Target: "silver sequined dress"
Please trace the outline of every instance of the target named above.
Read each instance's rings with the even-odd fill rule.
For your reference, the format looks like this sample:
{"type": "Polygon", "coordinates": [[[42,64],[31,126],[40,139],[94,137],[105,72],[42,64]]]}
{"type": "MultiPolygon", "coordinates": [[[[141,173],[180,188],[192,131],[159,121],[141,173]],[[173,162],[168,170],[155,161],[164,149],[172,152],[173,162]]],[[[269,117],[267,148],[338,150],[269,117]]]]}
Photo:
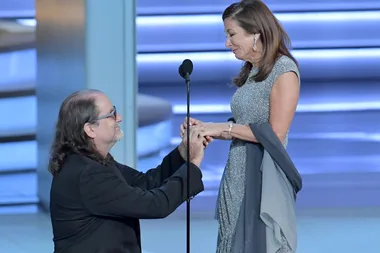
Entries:
{"type": "MultiPolygon", "coordinates": [[[[217,253],[237,253],[231,252],[232,244],[231,240],[234,234],[244,195],[245,176],[246,150],[244,143],[245,142],[235,138],[231,143],[227,163],[222,177],[217,204],[216,214],[216,218],[219,222],[219,226],[217,248],[217,253]]],[[[269,121],[269,111],[270,93],[276,79],[282,74],[286,72],[293,71],[299,76],[298,68],[294,62],[286,56],[282,56],[277,61],[267,79],[261,82],[256,82],[250,77],[242,87],[238,88],[232,98],[231,105],[231,110],[234,118],[237,124],[261,123],[269,121]]],[[[283,238],[283,244],[278,253],[286,253],[290,251],[285,238],[283,238]]],[[[250,74],[251,77],[257,73],[257,69],[253,68],[250,74]]],[[[284,143],[286,148],[288,138],[286,137],[284,143]]]]}

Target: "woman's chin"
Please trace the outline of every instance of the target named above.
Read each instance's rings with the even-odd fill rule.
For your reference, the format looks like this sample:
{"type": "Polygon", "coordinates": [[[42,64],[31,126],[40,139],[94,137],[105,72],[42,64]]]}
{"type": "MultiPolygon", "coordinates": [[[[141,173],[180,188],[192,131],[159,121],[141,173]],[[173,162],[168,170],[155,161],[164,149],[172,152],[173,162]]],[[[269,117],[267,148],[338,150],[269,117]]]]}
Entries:
{"type": "Polygon", "coordinates": [[[243,60],[242,57],[239,56],[239,54],[235,54],[235,58],[239,60],[243,60]]]}

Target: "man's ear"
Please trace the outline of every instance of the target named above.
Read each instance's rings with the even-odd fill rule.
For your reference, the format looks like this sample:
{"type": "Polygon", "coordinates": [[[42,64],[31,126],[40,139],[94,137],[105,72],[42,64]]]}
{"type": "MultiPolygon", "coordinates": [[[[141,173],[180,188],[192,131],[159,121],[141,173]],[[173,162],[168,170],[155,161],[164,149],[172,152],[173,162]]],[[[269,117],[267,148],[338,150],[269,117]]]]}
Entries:
{"type": "Polygon", "coordinates": [[[89,137],[92,139],[94,139],[96,135],[96,134],[93,128],[90,123],[85,123],[84,127],[84,131],[87,135],[89,137]]]}

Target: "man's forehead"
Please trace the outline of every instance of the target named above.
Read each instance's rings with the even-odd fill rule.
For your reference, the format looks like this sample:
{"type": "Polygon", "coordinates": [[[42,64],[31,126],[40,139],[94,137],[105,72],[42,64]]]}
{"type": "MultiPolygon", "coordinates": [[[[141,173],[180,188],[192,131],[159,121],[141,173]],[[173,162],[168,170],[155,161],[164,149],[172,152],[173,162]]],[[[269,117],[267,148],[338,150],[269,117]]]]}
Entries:
{"type": "Polygon", "coordinates": [[[113,109],[113,105],[108,97],[103,94],[97,94],[95,97],[96,105],[97,105],[100,112],[108,112],[113,109]]]}

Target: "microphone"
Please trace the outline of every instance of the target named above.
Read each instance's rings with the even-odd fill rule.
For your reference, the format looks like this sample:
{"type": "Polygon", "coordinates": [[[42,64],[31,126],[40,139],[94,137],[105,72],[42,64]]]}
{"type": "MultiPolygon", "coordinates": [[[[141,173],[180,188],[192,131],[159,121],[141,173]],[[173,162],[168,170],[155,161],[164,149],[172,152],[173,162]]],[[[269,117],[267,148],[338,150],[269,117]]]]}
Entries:
{"type": "Polygon", "coordinates": [[[190,197],[190,143],[190,90],[190,76],[193,70],[193,64],[191,60],[187,59],[185,59],[181,65],[179,67],[179,73],[181,77],[185,79],[186,84],[187,88],[187,120],[188,118],[187,125],[187,162],[186,160],[187,168],[187,201],[186,216],[186,220],[187,226],[186,224],[187,231],[186,235],[187,239],[187,244],[186,242],[187,248],[187,253],[190,253],[190,197]]]}
{"type": "Polygon", "coordinates": [[[193,70],[193,64],[191,60],[187,59],[186,60],[185,59],[181,65],[180,65],[179,69],[179,73],[181,77],[185,79],[186,83],[189,82],[190,82],[190,76],[193,70]]]}

